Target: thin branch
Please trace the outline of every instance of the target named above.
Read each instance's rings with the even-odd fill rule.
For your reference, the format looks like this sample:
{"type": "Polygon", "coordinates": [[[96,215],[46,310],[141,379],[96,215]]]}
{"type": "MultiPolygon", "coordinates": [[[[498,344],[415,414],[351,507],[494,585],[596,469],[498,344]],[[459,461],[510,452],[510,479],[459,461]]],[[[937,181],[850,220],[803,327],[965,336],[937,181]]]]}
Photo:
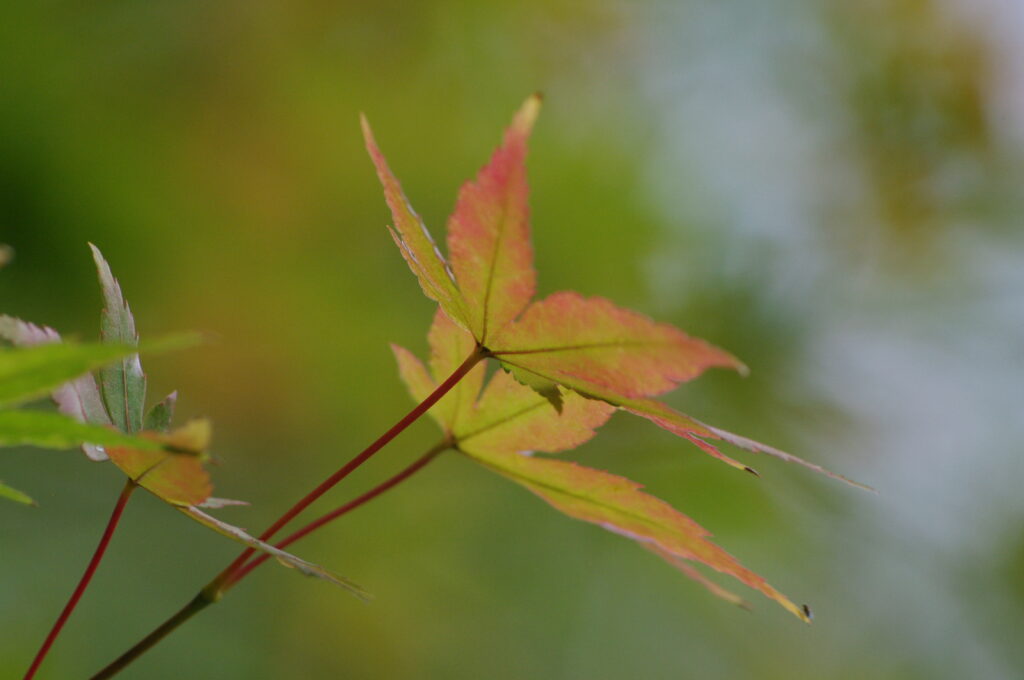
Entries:
{"type": "Polygon", "coordinates": [[[136,645],[113,662],[93,676],[90,680],[101,680],[112,677],[129,665],[134,660],[156,644],[199,611],[216,601],[203,590],[195,598],[136,645]]]}
{"type": "MultiPolygon", "coordinates": [[[[279,542],[274,546],[283,549],[325,525],[370,501],[407,479],[425,466],[450,447],[449,441],[445,441],[432,448],[403,470],[376,487],[349,502],[311,522],[279,542]]],[[[269,554],[263,553],[234,572],[231,577],[221,588],[225,591],[233,587],[247,575],[270,558],[269,554]]]]}
{"type": "MultiPolygon", "coordinates": [[[[207,606],[219,600],[225,592],[235,585],[245,576],[265,561],[270,555],[263,554],[236,571],[230,581],[223,582],[216,578],[212,581],[189,603],[134,646],[92,677],[91,680],[100,680],[111,678],[189,619],[207,606]]],[[[371,490],[309,524],[282,540],[276,547],[282,548],[302,538],[315,530],[377,497],[410,477],[425,466],[451,445],[446,441],[432,448],[403,470],[371,490]]]]}
{"type": "Polygon", "coordinates": [[[128,479],[116,503],[103,534],[83,575],[64,608],[48,634],[25,675],[23,680],[31,680],[35,675],[56,639],[87,588],[103,557],[128,501],[137,484],[134,480],[128,479]]]}
{"type": "MultiPolygon", "coordinates": [[[[485,348],[478,346],[455,371],[426,398],[373,443],[304,497],[260,535],[260,540],[266,541],[322,495],[356,469],[425,413],[481,361],[490,356],[485,348]]],[[[219,600],[223,593],[242,577],[235,574],[244,569],[243,577],[256,567],[261,558],[254,560],[251,566],[243,567],[256,549],[247,549],[205,587],[196,598],[123,655],[93,676],[92,680],[99,680],[112,677],[207,605],[219,600]]],[[[443,446],[435,447],[407,468],[371,491],[315,521],[281,542],[283,546],[295,541],[322,525],[369,501],[410,476],[429,462],[449,445],[446,441],[443,446]]]]}
{"type": "MultiPolygon", "coordinates": [[[[368,447],[320,484],[285,513],[257,538],[266,542],[307,507],[369,459],[378,451],[430,409],[439,400],[446,394],[480,361],[486,357],[484,348],[477,347],[457,369],[425,399],[368,447]]],[[[218,583],[227,583],[231,578],[232,574],[244,564],[255,552],[255,548],[247,548],[217,578],[218,583]]]]}

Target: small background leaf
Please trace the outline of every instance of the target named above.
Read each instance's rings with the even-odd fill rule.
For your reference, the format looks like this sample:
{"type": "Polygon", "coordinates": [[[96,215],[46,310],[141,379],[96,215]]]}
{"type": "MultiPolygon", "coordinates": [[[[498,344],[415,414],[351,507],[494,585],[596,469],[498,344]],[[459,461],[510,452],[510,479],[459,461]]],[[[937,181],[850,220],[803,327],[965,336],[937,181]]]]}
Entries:
{"type": "Polygon", "coordinates": [[[144,429],[152,431],[163,432],[167,432],[170,428],[172,422],[177,399],[177,391],[174,391],[163,400],[153,406],[147,414],[144,420],[144,429]]]}

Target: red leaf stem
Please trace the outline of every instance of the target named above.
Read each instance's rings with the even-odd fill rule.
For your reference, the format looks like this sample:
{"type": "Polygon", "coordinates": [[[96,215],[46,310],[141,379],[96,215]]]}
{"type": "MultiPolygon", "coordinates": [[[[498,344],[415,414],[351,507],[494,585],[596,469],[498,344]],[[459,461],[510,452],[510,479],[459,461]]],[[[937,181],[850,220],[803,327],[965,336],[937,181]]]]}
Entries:
{"type": "Polygon", "coordinates": [[[83,595],[98,567],[109,544],[130,496],[137,486],[134,481],[128,479],[118,499],[103,534],[83,575],[63,610],[54,624],[25,675],[23,680],[31,680],[35,675],[60,632],[83,595]]]}

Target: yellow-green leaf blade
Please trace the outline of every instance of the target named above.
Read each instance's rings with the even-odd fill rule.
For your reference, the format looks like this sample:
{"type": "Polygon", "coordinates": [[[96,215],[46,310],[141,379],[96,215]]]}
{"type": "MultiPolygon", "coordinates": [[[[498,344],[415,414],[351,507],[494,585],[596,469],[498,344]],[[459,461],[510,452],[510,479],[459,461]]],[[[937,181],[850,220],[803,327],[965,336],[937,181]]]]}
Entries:
{"type": "MultiPolygon", "coordinates": [[[[430,371],[419,359],[408,350],[396,345],[391,345],[399,367],[400,376],[415,401],[421,402],[442,382],[448,378],[476,349],[476,343],[471,334],[450,320],[440,308],[435,314],[428,336],[430,351],[430,371]]],[[[486,368],[483,363],[479,363],[430,409],[429,414],[446,433],[451,433],[458,422],[470,412],[484,380],[486,368]]]]}
{"type": "Polygon", "coordinates": [[[575,448],[593,437],[596,429],[605,423],[615,410],[614,406],[569,392],[563,395],[564,404],[561,413],[552,409],[546,399],[531,389],[520,384],[505,372],[497,372],[492,377],[474,409],[459,424],[454,433],[459,448],[467,452],[509,452],[538,451],[554,453],[575,448]]]}
{"type": "Polygon", "coordinates": [[[744,370],[743,364],[730,354],[666,324],[657,323],[638,313],[621,308],[602,298],[586,298],[572,292],[560,292],[531,305],[520,320],[506,327],[488,346],[493,354],[508,366],[560,384],[582,393],[617,403],[625,399],[648,397],[668,391],[713,367],[723,367],[744,370]]]}
{"type": "MultiPolygon", "coordinates": [[[[397,363],[400,377],[415,402],[422,402],[432,393],[437,386],[423,362],[409,350],[396,344],[390,344],[397,363]]],[[[450,428],[450,421],[441,410],[440,402],[428,411],[428,415],[447,433],[450,428]]]]}
{"type": "Polygon", "coordinates": [[[710,534],[698,524],[663,501],[640,491],[639,485],[627,479],[572,463],[511,453],[483,452],[477,451],[472,454],[473,459],[525,487],[562,512],[574,518],[589,522],[639,542],[653,544],[661,551],[684,560],[696,561],[734,578],[774,600],[791,613],[806,622],[810,620],[803,609],[709,540],[710,534]]]}
{"type": "MultiPolygon", "coordinates": [[[[430,349],[430,368],[435,384],[440,384],[450,376],[478,347],[473,335],[458,325],[440,310],[435,315],[427,337],[430,349]]],[[[453,431],[472,409],[483,385],[487,366],[482,362],[475,366],[440,400],[436,406],[447,424],[448,431],[453,431]]]]}
{"type": "Polygon", "coordinates": [[[527,141],[540,108],[541,98],[534,94],[523,104],[504,136],[503,142],[474,180],[462,185],[455,209],[448,223],[447,243],[455,278],[466,305],[469,327],[475,338],[484,344],[526,307],[535,292],[536,282],[528,218],[528,190],[525,167],[527,141]]]}
{"type": "Polygon", "coordinates": [[[463,300],[456,286],[452,273],[424,224],[405,196],[399,182],[392,172],[377,144],[366,118],[362,116],[361,121],[366,147],[376,169],[378,177],[384,189],[385,199],[393,218],[394,228],[391,233],[408,265],[416,276],[425,294],[437,302],[453,318],[463,324],[467,324],[463,300]]]}

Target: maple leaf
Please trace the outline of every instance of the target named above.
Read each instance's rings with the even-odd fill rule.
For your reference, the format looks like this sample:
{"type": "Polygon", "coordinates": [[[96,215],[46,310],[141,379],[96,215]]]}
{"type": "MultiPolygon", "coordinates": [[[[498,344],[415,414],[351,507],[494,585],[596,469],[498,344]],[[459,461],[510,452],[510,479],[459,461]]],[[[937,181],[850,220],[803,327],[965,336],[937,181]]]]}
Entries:
{"type": "MultiPolygon", "coordinates": [[[[141,431],[141,438],[160,443],[160,451],[154,451],[134,446],[111,447],[106,450],[112,462],[135,482],[198,523],[244,545],[270,554],[280,563],[304,574],[324,579],[341,586],[363,598],[367,595],[359,586],[324,568],[301,559],[251,536],[244,530],[203,513],[199,508],[244,504],[238,501],[211,498],[212,484],[203,463],[207,462],[211,427],[205,419],[194,420],[177,429],[169,430],[177,397],[175,391],[147,413],[145,409],[146,379],[137,354],[132,354],[101,370],[102,397],[113,424],[126,433],[139,432],[145,424],[154,431],[141,431]]],[[[138,346],[138,337],[133,316],[116,279],[99,249],[90,243],[105,303],[101,319],[103,341],[121,346],[138,346]]]]}
{"type": "Polygon", "coordinates": [[[206,419],[191,420],[180,428],[167,434],[144,432],[141,436],[159,443],[161,447],[156,451],[127,446],[116,446],[106,449],[111,461],[135,482],[166,502],[178,506],[199,505],[211,495],[212,487],[209,476],[202,464],[209,458],[206,452],[209,447],[211,426],[206,419]]]}
{"type": "MultiPolygon", "coordinates": [[[[706,578],[689,563],[697,562],[728,575],[770,597],[803,621],[809,620],[805,608],[801,608],[710,540],[710,534],[694,521],[657,498],[641,492],[639,484],[613,474],[574,463],[526,454],[535,452],[554,453],[569,450],[589,440],[616,410],[613,405],[565,391],[561,413],[551,408],[546,398],[498,370],[484,387],[480,365],[428,412],[445,433],[445,444],[495,472],[523,486],[565,514],[635,540],[719,596],[742,606],[743,600],[706,578]]],[[[460,361],[460,351],[474,344],[473,335],[458,327],[439,309],[429,333],[430,369],[406,349],[393,345],[401,376],[416,401],[432,391],[460,361]]]]}
{"type": "Polygon", "coordinates": [[[540,108],[540,96],[527,98],[506,131],[501,144],[474,180],[463,185],[446,233],[450,260],[446,260],[404,194],[378,146],[365,117],[361,120],[367,147],[381,183],[395,224],[391,233],[425,293],[459,326],[471,333],[463,359],[474,350],[497,360],[519,380],[547,399],[557,410],[563,408],[564,388],[589,399],[600,400],[647,419],[697,445],[703,451],[736,468],[755,471],[721,452],[710,440],[722,440],[752,452],[768,454],[858,486],[863,486],[784,452],[706,425],[651,399],[718,366],[746,373],[745,365],[729,353],[666,324],[659,323],[600,298],[563,291],[531,303],[536,288],[528,215],[528,191],[525,169],[527,142],[540,108]]]}
{"type": "MultiPolygon", "coordinates": [[[[0,337],[16,346],[12,348],[0,347],[0,408],[17,405],[50,394],[61,413],[20,410],[0,411],[0,446],[31,445],[59,450],[79,446],[95,461],[112,460],[131,480],[198,523],[244,545],[270,554],[281,564],[340,585],[362,598],[369,597],[359,586],[334,573],[261,541],[242,529],[206,514],[198,508],[217,508],[246,503],[211,497],[212,485],[204,464],[209,458],[210,423],[204,419],[194,420],[175,430],[170,429],[177,397],[176,391],[145,412],[146,379],[138,356],[140,351],[165,351],[197,344],[198,334],[182,334],[140,344],[132,315],[120,287],[98,248],[90,243],[106,305],[101,318],[103,344],[82,344],[63,342],[56,330],[0,315],[0,337]],[[101,377],[99,386],[91,372],[98,369],[101,377]]],[[[0,497],[31,504],[29,496],[0,483],[0,497]]]]}
{"type": "MultiPolygon", "coordinates": [[[[145,410],[146,380],[138,354],[133,353],[100,369],[101,397],[108,415],[107,420],[124,433],[141,433],[140,438],[160,444],[157,450],[132,446],[116,446],[108,448],[106,452],[114,464],[136,483],[171,505],[178,506],[199,505],[211,495],[212,485],[203,464],[207,459],[211,427],[207,420],[195,420],[174,431],[168,432],[177,396],[176,391],[147,414],[145,410]],[[152,425],[151,431],[142,431],[145,423],[152,425]]],[[[98,248],[90,243],[105,304],[101,316],[101,335],[104,343],[131,347],[140,345],[134,318],[109,265],[98,248]]]]}

